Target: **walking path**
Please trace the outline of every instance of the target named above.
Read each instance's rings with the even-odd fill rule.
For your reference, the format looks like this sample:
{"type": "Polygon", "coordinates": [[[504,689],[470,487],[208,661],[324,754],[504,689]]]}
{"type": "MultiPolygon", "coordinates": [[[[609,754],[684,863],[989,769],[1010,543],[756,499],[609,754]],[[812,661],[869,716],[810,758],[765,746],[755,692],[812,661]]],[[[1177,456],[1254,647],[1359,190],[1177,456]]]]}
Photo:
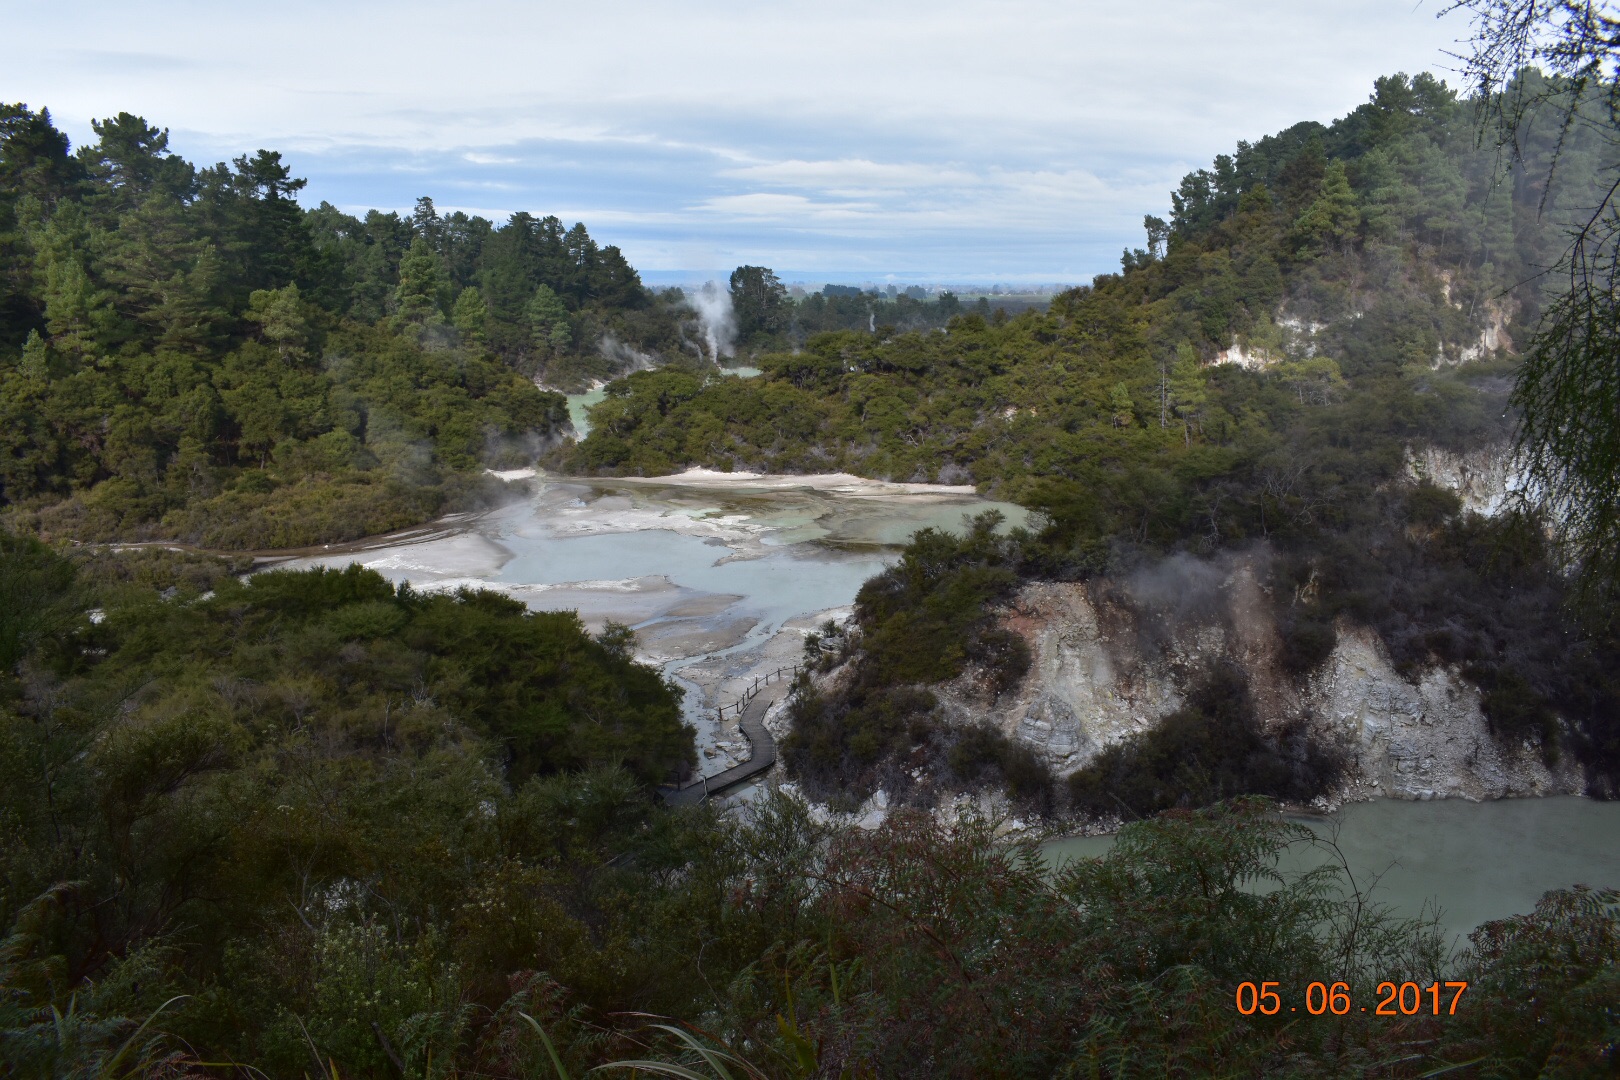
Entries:
{"type": "Polygon", "coordinates": [[[776,748],[774,739],[764,725],[763,720],[770,707],[791,689],[795,668],[779,669],[749,693],[743,701],[721,708],[741,708],[739,725],[750,746],[750,757],[745,761],[714,775],[701,777],[680,788],[661,789],[666,804],[672,806],[694,805],[706,799],[720,795],[764,773],[776,763],[776,748]]]}

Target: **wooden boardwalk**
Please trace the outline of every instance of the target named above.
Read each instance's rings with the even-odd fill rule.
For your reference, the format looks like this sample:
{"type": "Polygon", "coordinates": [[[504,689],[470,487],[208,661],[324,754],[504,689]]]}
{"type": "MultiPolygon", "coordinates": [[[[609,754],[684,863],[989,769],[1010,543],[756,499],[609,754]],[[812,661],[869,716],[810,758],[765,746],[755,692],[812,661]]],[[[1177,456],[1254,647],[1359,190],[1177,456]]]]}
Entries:
{"type": "Polygon", "coordinates": [[[739,725],[750,746],[750,755],[747,760],[711,776],[699,777],[681,788],[661,788],[665,804],[672,806],[693,805],[742,785],[768,771],[777,762],[775,741],[762,722],[770,707],[790,689],[792,677],[797,671],[796,667],[787,669],[779,669],[755,688],[742,700],[719,710],[722,716],[726,708],[738,708],[741,713],[739,725]]]}

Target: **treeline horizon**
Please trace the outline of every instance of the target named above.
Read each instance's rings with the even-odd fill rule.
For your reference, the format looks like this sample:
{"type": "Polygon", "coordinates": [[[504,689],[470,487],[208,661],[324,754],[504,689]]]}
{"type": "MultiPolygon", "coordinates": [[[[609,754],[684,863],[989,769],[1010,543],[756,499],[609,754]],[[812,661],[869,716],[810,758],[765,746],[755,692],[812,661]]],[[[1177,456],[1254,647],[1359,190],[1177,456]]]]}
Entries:
{"type": "Polygon", "coordinates": [[[630,351],[673,331],[675,320],[612,246],[599,248],[583,227],[520,214],[500,228],[459,214],[441,220],[424,199],[414,220],[373,213],[361,221],[323,205],[306,212],[294,198],[303,185],[271,151],[200,169],[169,153],[167,133],[126,112],[94,124],[98,141],[75,152],[47,116],[16,105],[0,107],[0,499],[11,525],[56,540],[175,539],[210,548],[275,548],[359,538],[504,497],[483,469],[526,465],[568,430],[563,398],[535,387],[536,372],[613,338],[630,351]]]}
{"type": "MultiPolygon", "coordinates": [[[[563,400],[536,384],[573,389],[651,364],[706,372],[718,358],[683,292],[647,289],[615,245],[599,246],[583,224],[518,212],[501,225],[459,211],[441,216],[425,196],[409,215],[371,211],[357,218],[324,203],[306,210],[296,200],[304,185],[272,150],[201,168],[169,152],[168,133],[127,112],[92,123],[97,141],[74,150],[48,116],[19,104],[0,106],[0,511],[14,527],[54,540],[176,540],[211,549],[266,549],[357,539],[507,497],[483,471],[529,465],[569,433],[563,400]]],[[[730,292],[740,353],[785,346],[821,330],[940,327],[962,310],[953,298],[875,297],[833,289],[795,303],[765,267],[739,267],[730,292]]]]}

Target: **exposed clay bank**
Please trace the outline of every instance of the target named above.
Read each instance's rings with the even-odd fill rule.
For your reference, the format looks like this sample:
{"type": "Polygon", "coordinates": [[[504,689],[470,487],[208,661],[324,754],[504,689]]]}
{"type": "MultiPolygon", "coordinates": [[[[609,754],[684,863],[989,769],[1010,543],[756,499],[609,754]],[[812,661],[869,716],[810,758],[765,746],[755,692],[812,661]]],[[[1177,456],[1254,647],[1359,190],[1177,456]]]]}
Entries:
{"type": "Polygon", "coordinates": [[[1378,798],[1487,800],[1505,797],[1575,794],[1584,790],[1583,773],[1571,754],[1550,765],[1535,745],[1503,742],[1493,737],[1482,709],[1480,692],[1453,667],[1431,666],[1407,678],[1396,671],[1374,632],[1341,618],[1332,652],[1317,670],[1303,675],[1284,670],[1274,611],[1253,556],[1232,556],[1209,562],[1178,556],[1132,578],[1071,583],[1036,582],[1025,585],[1003,614],[1004,624],[1027,640],[1033,660],[1030,675],[1013,691],[988,701],[970,676],[942,688],[940,700],[947,717],[985,718],[1040,752],[1061,776],[1082,768],[1108,746],[1150,729],[1183,705],[1193,684],[1215,663],[1239,669],[1253,695],[1258,718],[1267,727],[1303,722],[1314,740],[1342,751],[1345,767],[1339,786],[1319,806],[1378,798]]]}

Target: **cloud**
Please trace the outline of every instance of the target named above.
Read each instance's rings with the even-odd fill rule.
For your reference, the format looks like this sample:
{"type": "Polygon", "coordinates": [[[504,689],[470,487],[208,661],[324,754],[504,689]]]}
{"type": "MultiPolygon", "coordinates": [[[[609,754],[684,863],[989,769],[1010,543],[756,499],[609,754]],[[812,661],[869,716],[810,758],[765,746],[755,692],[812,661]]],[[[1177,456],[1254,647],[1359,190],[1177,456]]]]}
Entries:
{"type": "Polygon", "coordinates": [[[1464,23],[1434,18],[1441,1],[1153,0],[1127,6],[1090,0],[821,0],[814,5],[608,0],[588,6],[469,0],[450,17],[423,0],[285,0],[272,20],[253,8],[179,0],[160,6],[85,0],[71,5],[28,5],[8,16],[7,98],[47,106],[77,141],[90,138],[88,119],[128,109],[172,130],[175,148],[204,162],[275,147],[310,181],[309,196],[342,205],[409,206],[418,194],[579,218],[649,269],[698,255],[774,265],[933,266],[947,272],[1090,274],[1115,267],[1120,247],[1138,243],[1142,213],[1163,213],[1176,178],[1235,145],[1306,119],[1328,120],[1364,101],[1375,75],[1437,67],[1464,23]]]}
{"type": "Polygon", "coordinates": [[[815,202],[801,195],[755,192],[746,194],[719,196],[708,199],[693,209],[700,211],[740,219],[772,219],[780,221],[844,221],[878,212],[881,208],[875,203],[846,202],[840,203],[815,202]]]}
{"type": "Polygon", "coordinates": [[[720,170],[719,175],[756,183],[795,187],[812,187],[832,193],[848,192],[857,195],[885,191],[973,187],[981,181],[972,171],[917,162],[883,162],[861,159],[815,160],[792,159],[720,170]]]}
{"type": "Polygon", "coordinates": [[[198,67],[197,62],[191,58],[156,52],[137,52],[102,49],[79,49],[68,52],[74,63],[95,67],[104,72],[168,74],[198,67]]]}

